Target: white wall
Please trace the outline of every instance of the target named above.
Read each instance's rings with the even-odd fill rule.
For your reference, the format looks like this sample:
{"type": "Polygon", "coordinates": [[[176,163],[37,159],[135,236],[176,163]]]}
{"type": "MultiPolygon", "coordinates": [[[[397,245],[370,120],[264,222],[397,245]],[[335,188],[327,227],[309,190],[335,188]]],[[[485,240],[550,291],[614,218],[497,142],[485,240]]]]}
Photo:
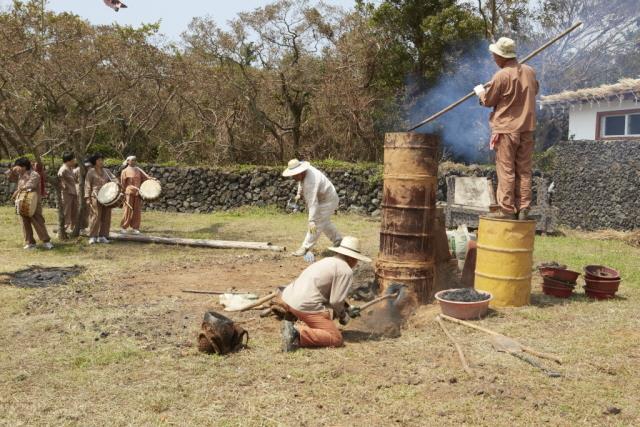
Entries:
{"type": "Polygon", "coordinates": [[[618,100],[613,100],[608,103],[607,102],[595,103],[591,105],[588,103],[574,105],[569,112],[569,133],[568,138],[579,140],[583,139],[588,140],[596,139],[596,121],[597,113],[600,112],[640,108],[640,101],[637,105],[634,100],[624,100],[621,104],[618,100]]]}

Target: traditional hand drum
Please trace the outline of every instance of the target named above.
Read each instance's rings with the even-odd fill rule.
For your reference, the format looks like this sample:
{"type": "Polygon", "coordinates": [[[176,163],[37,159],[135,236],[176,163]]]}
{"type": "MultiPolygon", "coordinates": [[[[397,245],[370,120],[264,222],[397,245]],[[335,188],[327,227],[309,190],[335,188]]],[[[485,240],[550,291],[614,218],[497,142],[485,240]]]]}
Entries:
{"type": "Polygon", "coordinates": [[[37,192],[28,190],[20,190],[15,200],[16,214],[26,217],[31,217],[35,214],[39,199],[37,192]]]}
{"type": "Polygon", "coordinates": [[[114,207],[120,204],[124,197],[124,195],[121,191],[119,186],[114,182],[108,182],[102,186],[97,195],[97,199],[100,204],[106,207],[114,207]]]}
{"type": "Polygon", "coordinates": [[[160,182],[154,179],[148,179],[142,183],[139,189],[139,193],[143,200],[148,201],[152,201],[158,199],[161,193],[161,186],[160,182]]]}

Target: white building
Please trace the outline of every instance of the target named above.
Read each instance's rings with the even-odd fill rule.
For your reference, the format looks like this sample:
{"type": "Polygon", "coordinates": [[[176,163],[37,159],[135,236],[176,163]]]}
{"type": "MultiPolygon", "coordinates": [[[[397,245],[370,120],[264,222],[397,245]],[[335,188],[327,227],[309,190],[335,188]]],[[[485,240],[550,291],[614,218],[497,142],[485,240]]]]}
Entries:
{"type": "Polygon", "coordinates": [[[583,140],[640,139],[640,79],[622,79],[617,84],[605,85],[595,88],[582,89],[575,91],[567,91],[557,94],[542,97],[539,103],[542,108],[550,108],[556,110],[569,110],[569,132],[568,139],[583,140]]]}

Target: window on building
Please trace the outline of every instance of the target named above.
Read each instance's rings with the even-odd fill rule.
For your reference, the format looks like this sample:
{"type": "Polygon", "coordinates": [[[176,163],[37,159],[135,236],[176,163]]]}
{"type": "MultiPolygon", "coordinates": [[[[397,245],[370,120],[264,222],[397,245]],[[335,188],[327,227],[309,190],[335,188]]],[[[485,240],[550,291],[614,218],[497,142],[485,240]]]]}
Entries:
{"type": "Polygon", "coordinates": [[[636,136],[640,136],[640,113],[626,114],[614,113],[616,114],[602,115],[600,126],[601,132],[601,137],[613,137],[636,136]]]}

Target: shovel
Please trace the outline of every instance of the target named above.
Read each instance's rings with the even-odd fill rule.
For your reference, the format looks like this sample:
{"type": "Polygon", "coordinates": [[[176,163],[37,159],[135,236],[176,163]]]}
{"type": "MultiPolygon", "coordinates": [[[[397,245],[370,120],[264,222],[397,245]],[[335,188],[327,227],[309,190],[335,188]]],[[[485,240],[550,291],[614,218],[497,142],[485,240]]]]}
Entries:
{"type": "Polygon", "coordinates": [[[556,378],[562,376],[559,372],[548,369],[541,365],[534,359],[526,355],[522,345],[516,341],[503,335],[497,334],[499,335],[493,335],[491,339],[492,346],[499,352],[507,353],[539,369],[549,377],[556,378]]]}
{"type": "Polygon", "coordinates": [[[503,342],[507,342],[503,340],[510,340],[509,347],[518,349],[516,350],[521,353],[525,352],[541,358],[552,360],[558,364],[562,364],[562,360],[558,357],[554,355],[541,352],[527,346],[523,345],[517,341],[492,330],[464,321],[440,313],[440,317],[451,322],[456,323],[471,328],[487,333],[495,337],[499,337],[503,342]]]}

